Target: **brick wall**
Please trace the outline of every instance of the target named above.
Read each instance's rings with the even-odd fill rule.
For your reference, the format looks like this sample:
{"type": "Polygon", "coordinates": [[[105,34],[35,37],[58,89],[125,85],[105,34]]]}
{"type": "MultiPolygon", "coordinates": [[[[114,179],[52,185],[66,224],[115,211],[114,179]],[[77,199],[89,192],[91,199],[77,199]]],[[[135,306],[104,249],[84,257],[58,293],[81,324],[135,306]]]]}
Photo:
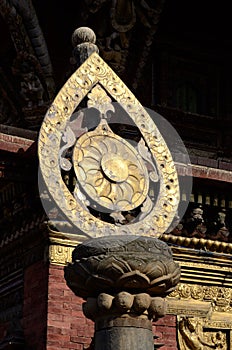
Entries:
{"type": "Polygon", "coordinates": [[[164,317],[153,323],[153,334],[159,337],[155,340],[155,343],[161,343],[165,344],[164,346],[160,347],[160,350],[178,350],[177,341],[176,320],[176,316],[170,315],[168,315],[164,317]]]}
{"type": "MultiPolygon", "coordinates": [[[[75,296],[71,290],[67,287],[64,277],[64,270],[62,266],[51,265],[48,267],[44,262],[40,261],[26,269],[24,277],[24,297],[23,320],[23,325],[26,342],[29,350],[90,350],[91,342],[94,332],[94,327],[93,322],[85,318],[82,312],[82,299],[75,296]]],[[[159,337],[155,342],[165,344],[160,350],[177,350],[176,329],[176,316],[167,315],[166,317],[162,318],[153,324],[153,334],[159,337]]]]}
{"type": "Polygon", "coordinates": [[[60,266],[50,265],[49,272],[48,295],[47,343],[47,350],[73,350],[75,349],[80,350],[89,349],[91,341],[94,331],[94,327],[91,321],[86,319],[82,312],[82,299],[75,296],[71,290],[67,286],[64,277],[64,272],[63,267],[60,266]]]}
{"type": "Polygon", "coordinates": [[[23,316],[23,320],[22,324],[24,330],[25,340],[29,350],[46,350],[46,341],[47,319],[47,291],[48,271],[48,267],[46,263],[42,261],[39,261],[30,266],[25,270],[24,275],[24,295],[23,316]]]}

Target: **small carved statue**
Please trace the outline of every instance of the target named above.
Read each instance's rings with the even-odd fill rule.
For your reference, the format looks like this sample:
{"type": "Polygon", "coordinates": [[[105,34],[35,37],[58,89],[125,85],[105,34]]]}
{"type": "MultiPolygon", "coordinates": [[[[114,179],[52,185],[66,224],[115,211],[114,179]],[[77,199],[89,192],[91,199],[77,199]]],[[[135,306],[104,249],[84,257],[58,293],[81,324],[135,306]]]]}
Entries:
{"type": "Polygon", "coordinates": [[[203,332],[203,323],[201,319],[192,317],[183,317],[179,322],[179,340],[180,350],[198,350],[221,349],[226,349],[226,335],[221,332],[203,332]]]}
{"type": "Polygon", "coordinates": [[[192,210],[190,217],[187,221],[185,225],[185,228],[187,236],[191,237],[204,238],[206,237],[206,230],[207,230],[206,226],[204,222],[203,215],[203,211],[201,207],[197,207],[192,210]]]}
{"type": "Polygon", "coordinates": [[[224,210],[222,210],[218,212],[215,224],[215,230],[216,234],[212,237],[213,239],[222,241],[227,242],[228,242],[230,233],[226,225],[226,214],[224,210]]]}
{"type": "Polygon", "coordinates": [[[21,88],[20,92],[25,102],[27,107],[29,108],[33,106],[39,106],[43,105],[43,99],[44,89],[37,75],[32,72],[29,72],[22,74],[22,80],[20,84],[21,88]]]}
{"type": "Polygon", "coordinates": [[[20,52],[15,59],[12,67],[12,71],[14,75],[18,77],[20,88],[20,93],[22,97],[22,101],[23,105],[27,108],[42,106],[44,104],[45,90],[42,83],[42,74],[41,69],[36,59],[33,55],[28,54],[24,52],[20,52]]]}

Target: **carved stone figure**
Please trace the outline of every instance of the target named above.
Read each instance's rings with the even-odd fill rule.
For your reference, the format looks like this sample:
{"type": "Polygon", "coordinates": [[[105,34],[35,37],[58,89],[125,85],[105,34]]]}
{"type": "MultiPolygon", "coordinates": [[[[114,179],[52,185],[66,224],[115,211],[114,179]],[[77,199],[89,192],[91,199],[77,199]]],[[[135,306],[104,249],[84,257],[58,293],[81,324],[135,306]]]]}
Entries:
{"type": "Polygon", "coordinates": [[[190,215],[190,218],[189,218],[184,226],[185,228],[185,234],[190,237],[205,238],[207,229],[203,218],[203,209],[200,207],[198,207],[193,209],[190,215]]]}
{"type": "Polygon", "coordinates": [[[215,224],[214,222],[215,228],[215,230],[216,234],[211,238],[227,242],[228,242],[230,233],[229,229],[227,228],[226,221],[226,215],[225,211],[221,210],[223,211],[219,211],[217,217],[215,224]]]}
{"type": "Polygon", "coordinates": [[[23,52],[24,53],[19,53],[14,62],[12,69],[14,75],[18,77],[20,86],[20,93],[22,97],[22,103],[26,108],[37,107],[41,107],[44,103],[44,95],[45,91],[41,79],[42,73],[34,56],[23,52]]]}
{"type": "Polygon", "coordinates": [[[26,104],[26,107],[30,108],[33,106],[42,106],[44,102],[43,99],[44,90],[42,85],[37,75],[33,72],[30,72],[22,74],[22,79],[20,84],[21,88],[20,92],[25,104],[26,104]]]}
{"type": "Polygon", "coordinates": [[[202,319],[191,317],[183,317],[179,322],[179,339],[180,350],[198,350],[221,349],[226,349],[226,335],[221,332],[203,332],[203,323],[202,319]]]}
{"type": "Polygon", "coordinates": [[[169,233],[179,236],[182,235],[183,231],[183,225],[184,224],[180,223],[180,219],[179,215],[175,215],[173,220],[170,226],[166,232],[169,233]]]}

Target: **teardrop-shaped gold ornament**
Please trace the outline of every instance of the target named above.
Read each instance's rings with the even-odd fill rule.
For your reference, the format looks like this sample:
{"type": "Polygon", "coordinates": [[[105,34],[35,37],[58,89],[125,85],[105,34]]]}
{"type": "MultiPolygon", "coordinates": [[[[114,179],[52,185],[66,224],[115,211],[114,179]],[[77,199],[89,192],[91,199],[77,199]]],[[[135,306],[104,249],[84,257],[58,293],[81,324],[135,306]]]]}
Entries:
{"type": "MultiPolygon", "coordinates": [[[[92,238],[115,234],[119,235],[128,234],[135,235],[160,236],[170,225],[177,211],[179,200],[179,186],[177,172],[170,152],[162,136],[148,113],[120,79],[100,57],[97,53],[93,53],[75,72],[61,89],[51,106],[48,110],[41,127],[38,146],[40,169],[45,183],[52,197],[69,223],[76,227],[76,232],[92,238]],[[99,104],[98,109],[102,114],[113,109],[109,96],[116,100],[127,113],[138,128],[152,156],[155,160],[160,184],[159,192],[153,208],[150,200],[146,200],[149,190],[148,172],[139,153],[127,142],[112,132],[108,125],[101,122],[94,131],[84,133],[76,142],[71,133],[68,137],[67,126],[73,113],[87,93],[89,97],[89,107],[99,104]],[[116,217],[120,223],[122,217],[121,212],[130,210],[144,204],[143,213],[138,221],[122,225],[116,225],[102,220],[91,214],[84,203],[86,196],[91,198],[103,208],[112,212],[112,217],[116,217]],[[73,154],[73,166],[77,176],[76,197],[70,192],[62,178],[59,157],[61,153],[60,146],[65,134],[67,146],[75,143],[73,154]],[[101,141],[102,154],[96,145],[101,141]],[[150,208],[146,216],[144,212],[146,207],[150,208]],[[104,101],[104,93],[107,97],[104,101]],[[84,196],[80,188],[84,191],[84,196]]],[[[72,166],[66,158],[63,164],[68,169],[72,166]]]]}

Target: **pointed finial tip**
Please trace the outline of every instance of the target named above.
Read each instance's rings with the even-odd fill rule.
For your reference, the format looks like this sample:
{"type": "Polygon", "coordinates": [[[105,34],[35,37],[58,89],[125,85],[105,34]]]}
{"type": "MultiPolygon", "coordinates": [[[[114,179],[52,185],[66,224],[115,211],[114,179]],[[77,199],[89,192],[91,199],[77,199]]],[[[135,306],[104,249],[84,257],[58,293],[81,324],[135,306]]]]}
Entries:
{"type": "Polygon", "coordinates": [[[94,32],[91,28],[87,27],[79,27],[73,32],[72,37],[72,43],[73,47],[75,47],[80,44],[86,43],[90,43],[95,44],[96,42],[96,36],[94,32]]]}

